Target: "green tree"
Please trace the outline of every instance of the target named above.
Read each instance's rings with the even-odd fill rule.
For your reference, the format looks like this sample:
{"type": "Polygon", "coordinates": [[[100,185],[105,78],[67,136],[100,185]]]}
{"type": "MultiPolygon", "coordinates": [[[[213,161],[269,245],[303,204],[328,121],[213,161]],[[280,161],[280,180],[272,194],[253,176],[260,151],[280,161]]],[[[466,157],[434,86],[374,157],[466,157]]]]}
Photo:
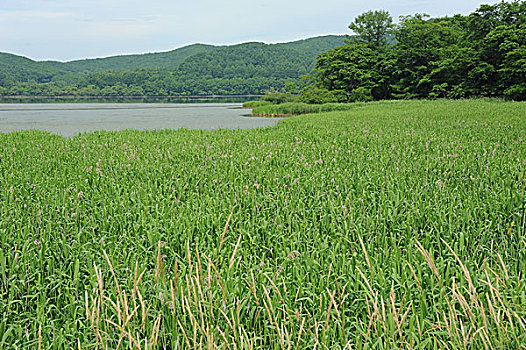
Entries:
{"type": "MultiPolygon", "coordinates": [[[[442,65],[442,61],[451,57],[460,57],[464,63],[463,52],[455,49],[455,45],[459,40],[459,32],[456,26],[448,19],[427,19],[427,15],[419,14],[402,18],[397,33],[397,43],[394,49],[394,54],[396,58],[396,64],[397,96],[403,98],[427,98],[435,86],[444,83],[442,78],[450,74],[448,66],[442,65]]],[[[455,75],[455,79],[465,79],[455,75]]],[[[465,73],[465,67],[460,71],[465,73]]],[[[453,68],[457,68],[456,64],[453,68]]]]}
{"type": "Polygon", "coordinates": [[[503,1],[494,5],[483,5],[467,17],[464,44],[473,50],[474,65],[465,68],[468,70],[468,78],[466,84],[473,95],[488,96],[503,96],[514,99],[525,99],[526,86],[525,79],[526,74],[525,57],[525,48],[526,1],[513,1],[507,2],[503,1]]]}
{"type": "Polygon", "coordinates": [[[262,97],[261,100],[270,102],[274,104],[279,104],[289,102],[295,102],[297,101],[297,97],[289,93],[270,92],[266,92],[265,96],[262,97]]]}
{"type": "Polygon", "coordinates": [[[493,90],[496,95],[503,95],[511,99],[522,100],[526,100],[526,23],[518,25],[501,25],[492,30],[486,37],[484,41],[486,45],[482,49],[482,55],[488,57],[492,57],[492,62],[498,76],[498,80],[494,83],[495,89],[493,90]]]}
{"type": "Polygon", "coordinates": [[[369,91],[375,99],[385,99],[390,98],[390,78],[392,75],[392,54],[389,52],[383,53],[374,50],[366,44],[355,43],[345,45],[327,52],[319,56],[316,66],[316,77],[322,87],[334,92],[339,96],[343,94],[349,96],[358,88],[364,88],[369,91]]]}
{"type": "Polygon", "coordinates": [[[284,87],[285,92],[290,93],[288,94],[293,94],[297,93],[298,87],[296,83],[294,82],[287,82],[284,87]]]}
{"type": "Polygon", "coordinates": [[[359,15],[354,20],[349,26],[348,28],[358,35],[358,39],[375,49],[381,49],[387,47],[387,42],[386,35],[393,33],[395,26],[392,18],[388,11],[382,10],[378,10],[374,11],[369,11],[359,15]]]}
{"type": "Polygon", "coordinates": [[[322,104],[327,103],[338,102],[338,98],[332,92],[325,88],[320,87],[316,85],[309,85],[300,91],[299,98],[299,102],[311,104],[322,104]]]}
{"type": "Polygon", "coordinates": [[[14,80],[7,72],[3,71],[0,70],[0,87],[4,87],[7,88],[12,86],[13,84],[14,86],[14,80]]]}

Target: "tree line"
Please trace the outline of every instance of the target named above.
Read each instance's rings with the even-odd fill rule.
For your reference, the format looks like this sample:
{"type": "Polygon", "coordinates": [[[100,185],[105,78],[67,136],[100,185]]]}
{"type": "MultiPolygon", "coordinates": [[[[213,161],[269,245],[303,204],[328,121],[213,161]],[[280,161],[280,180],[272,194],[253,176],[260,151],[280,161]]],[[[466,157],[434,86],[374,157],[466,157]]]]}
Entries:
{"type": "Polygon", "coordinates": [[[346,44],[322,54],[318,58],[311,84],[299,96],[306,102],[324,96],[323,102],[362,100],[425,98],[501,97],[516,100],[526,100],[526,1],[503,2],[492,5],[483,5],[468,16],[456,15],[451,17],[431,18],[423,13],[402,17],[396,26],[390,14],[385,11],[369,11],[357,17],[348,27],[358,35],[348,38],[346,44]]]}

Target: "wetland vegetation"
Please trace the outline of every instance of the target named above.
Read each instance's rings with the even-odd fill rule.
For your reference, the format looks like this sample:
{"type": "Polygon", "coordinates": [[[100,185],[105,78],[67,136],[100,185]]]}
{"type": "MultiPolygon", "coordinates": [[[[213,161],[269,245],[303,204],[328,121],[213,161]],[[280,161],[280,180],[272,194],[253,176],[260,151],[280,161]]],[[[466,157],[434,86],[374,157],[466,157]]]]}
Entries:
{"type": "MultiPolygon", "coordinates": [[[[526,349],[526,102],[525,66],[526,1],[503,2],[482,6],[469,15],[438,18],[417,14],[401,18],[396,26],[387,11],[368,11],[351,22],[352,37],[328,36],[284,44],[247,43],[228,47],[194,45],[168,53],[70,62],[40,62],[0,53],[0,95],[19,98],[44,96],[61,98],[183,95],[268,94],[244,105],[255,115],[279,116],[311,113],[278,120],[260,118],[259,122],[273,127],[245,130],[143,130],[97,131],[64,137],[44,131],[29,130],[0,133],[0,349],[29,349],[526,349]]],[[[160,121],[173,121],[176,105],[110,106],[101,123],[113,117],[133,128],[155,129],[160,121]],[[159,108],[155,117],[140,114],[150,108],[159,108]]],[[[60,108],[28,105],[63,125],[69,125],[60,108]]],[[[97,105],[78,106],[71,125],[80,126],[79,118],[97,105]]],[[[250,127],[259,119],[244,118],[250,127]]],[[[248,113],[238,105],[237,116],[248,113]]],[[[4,110],[23,107],[5,104],[4,110]]]]}
{"type": "Polygon", "coordinates": [[[300,116],[281,120],[276,127],[256,130],[187,130],[96,132],[66,139],[40,130],[0,134],[0,336],[0,348],[152,349],[157,348],[332,348],[441,348],[458,349],[493,348],[521,349],[526,343],[526,142],[525,103],[488,100],[444,101],[381,102],[358,105],[350,110],[300,116]]]}

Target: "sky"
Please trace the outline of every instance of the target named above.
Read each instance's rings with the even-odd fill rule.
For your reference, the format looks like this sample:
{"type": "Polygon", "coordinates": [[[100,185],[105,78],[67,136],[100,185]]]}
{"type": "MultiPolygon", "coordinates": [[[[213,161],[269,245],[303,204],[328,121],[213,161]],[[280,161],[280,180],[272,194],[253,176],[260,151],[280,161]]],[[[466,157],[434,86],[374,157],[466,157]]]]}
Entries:
{"type": "Polygon", "coordinates": [[[326,0],[320,1],[302,0],[87,0],[0,0],[0,52],[8,52],[39,60],[52,60],[67,61],[75,59],[102,57],[123,54],[167,51],[193,43],[203,43],[217,45],[225,45],[251,41],[271,43],[292,41],[327,34],[351,34],[347,27],[356,16],[368,10],[388,10],[396,21],[400,15],[426,13],[434,17],[471,13],[482,4],[493,4],[499,2],[494,0],[379,0],[326,0]]]}

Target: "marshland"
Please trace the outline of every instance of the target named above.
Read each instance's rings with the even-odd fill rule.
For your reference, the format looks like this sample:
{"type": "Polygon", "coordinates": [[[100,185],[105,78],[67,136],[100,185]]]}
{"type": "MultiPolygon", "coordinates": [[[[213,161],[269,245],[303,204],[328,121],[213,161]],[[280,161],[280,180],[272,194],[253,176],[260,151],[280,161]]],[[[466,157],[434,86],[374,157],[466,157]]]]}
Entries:
{"type": "Polygon", "coordinates": [[[249,130],[98,131],[66,138],[43,131],[21,131],[0,135],[1,212],[0,343],[2,348],[322,348],[522,348],[526,341],[526,234],[526,142],[525,103],[490,100],[378,102],[358,105],[354,109],[286,118],[273,127],[249,130]]]}
{"type": "Polygon", "coordinates": [[[473,10],[478,1],[420,1],[409,8],[398,1],[389,2],[389,10],[370,10],[348,19],[363,10],[359,2],[287,3],[293,11],[283,11],[285,5],[244,3],[212,2],[206,6],[162,0],[151,2],[46,2],[9,0],[0,13],[0,47],[42,60],[3,51],[0,57],[0,349],[317,349],[526,349],[526,50],[526,0],[496,1],[473,10]],[[274,43],[248,42],[230,45],[192,44],[164,52],[150,52],[166,45],[182,45],[193,39],[224,43],[263,37],[274,43]],[[279,40],[311,32],[313,23],[326,33],[348,25],[349,34],[319,36],[284,43],[279,40]],[[225,104],[178,104],[222,100],[225,104]],[[452,16],[430,17],[428,11],[452,16]]]}

